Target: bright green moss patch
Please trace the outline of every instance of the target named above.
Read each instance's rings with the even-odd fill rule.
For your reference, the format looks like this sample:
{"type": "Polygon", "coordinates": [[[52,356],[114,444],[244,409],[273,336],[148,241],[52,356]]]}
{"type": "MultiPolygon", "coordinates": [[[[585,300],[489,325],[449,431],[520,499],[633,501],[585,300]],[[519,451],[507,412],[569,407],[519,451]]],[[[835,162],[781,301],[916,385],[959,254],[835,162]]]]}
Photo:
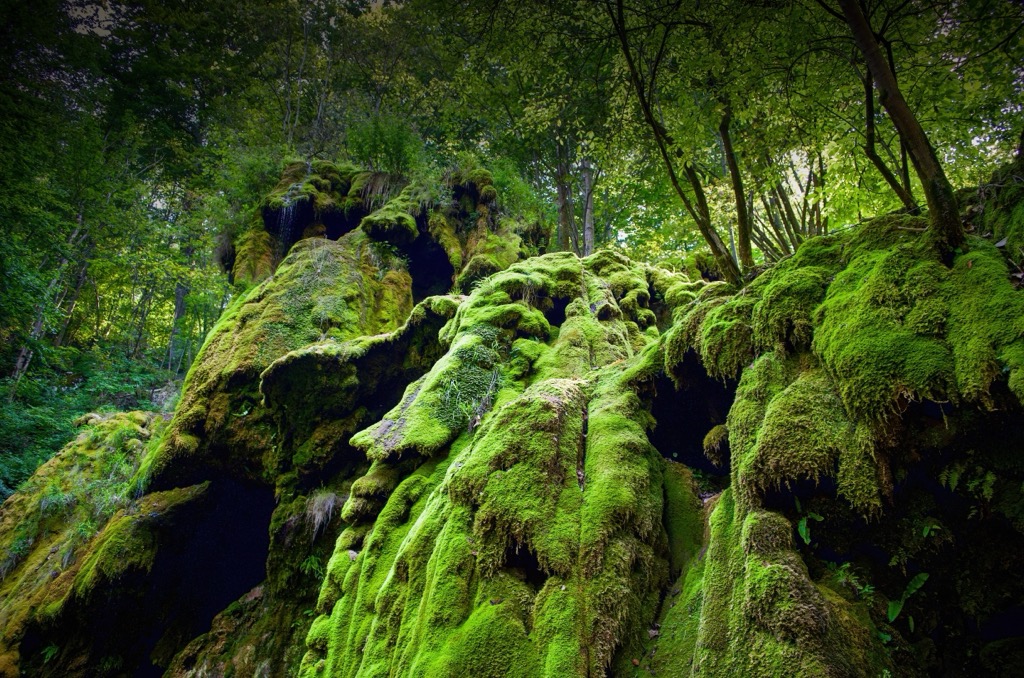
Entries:
{"type": "Polygon", "coordinates": [[[754,306],[752,315],[753,329],[760,350],[810,347],[813,331],[813,312],[821,302],[828,287],[831,275],[829,269],[817,266],[798,267],[798,259],[794,258],[784,261],[758,278],[751,286],[761,289],[760,297],[754,306]]]}
{"type": "Polygon", "coordinates": [[[236,252],[234,265],[232,269],[232,276],[235,283],[243,286],[247,286],[261,282],[272,274],[276,263],[272,236],[265,230],[261,228],[253,228],[242,235],[236,246],[236,252]]]}
{"type": "Polygon", "coordinates": [[[321,212],[341,207],[345,198],[353,187],[355,178],[359,175],[359,169],[349,165],[340,165],[324,160],[294,161],[285,165],[279,183],[266,198],[265,204],[268,208],[277,210],[303,202],[309,202],[317,212],[321,212]]]}
{"type": "Polygon", "coordinates": [[[111,415],[88,414],[78,422],[84,430],[58,454],[37,470],[30,480],[5,502],[0,517],[0,634],[8,642],[0,643],[0,662],[15,661],[24,626],[40,608],[43,601],[67,595],[68,585],[85,561],[91,559],[110,528],[136,496],[131,478],[152,438],[163,429],[164,420],[153,413],[131,412],[111,415]]]}
{"type": "Polygon", "coordinates": [[[1022,300],[1012,285],[1000,253],[984,240],[971,240],[971,251],[958,257],[951,270],[941,265],[928,240],[918,234],[926,222],[914,217],[894,216],[879,218],[843,235],[810,239],[793,256],[770,269],[738,294],[723,297],[726,288],[707,287],[686,309],[670,340],[670,359],[679,361],[687,348],[695,350],[711,373],[733,377],[759,353],[772,349],[786,354],[811,349],[834,379],[847,412],[854,418],[877,422],[892,414],[902,400],[926,398],[936,400],[983,399],[993,380],[1004,374],[1016,385],[1021,353],[1021,330],[1012,319],[1020,317],[1022,300]]]}
{"type": "Polygon", "coordinates": [[[667,338],[666,364],[670,375],[688,350],[694,350],[711,374],[725,377],[744,376],[729,418],[729,440],[739,484],[735,490],[747,499],[802,479],[835,478],[839,493],[865,514],[877,512],[889,490],[888,469],[880,467],[874,451],[890,422],[908,402],[922,399],[987,404],[993,381],[1004,380],[1020,397],[1024,362],[1024,297],[1015,289],[1002,256],[987,240],[970,239],[970,251],[957,257],[951,269],[943,266],[928,239],[919,235],[926,222],[910,216],[887,216],[843,234],[811,239],[794,254],[734,295],[725,286],[707,286],[679,311],[679,320],[667,338]]]}
{"type": "MultiPolygon", "coordinates": [[[[290,164],[268,208],[369,213],[361,228],[331,242],[315,222],[271,276],[263,264],[274,243],[253,233],[240,246],[235,275],[256,285],[231,304],[196,361],[174,420],[167,428],[139,413],[98,422],[8,503],[0,521],[5,576],[0,583],[0,670],[19,665],[18,644],[27,624],[51,623],[54,637],[132,598],[155,577],[167,552],[193,545],[171,513],[187,506],[198,515],[214,500],[263,494],[269,542],[264,581],[232,602],[197,639],[165,637],[153,655],[175,675],[192,672],[318,676],[585,676],[589,675],[880,676],[891,672],[915,633],[908,606],[898,625],[876,629],[886,610],[868,582],[846,596],[834,588],[840,566],[821,561],[826,547],[858,549],[856,530],[882,530],[907,461],[941,464],[940,484],[975,501],[970,528],[1021,516],[1014,459],[988,470],[983,453],[948,446],[966,420],[913,401],[934,400],[1013,425],[1012,394],[1024,395],[1024,308],[999,247],[974,237],[948,268],[939,261],[918,217],[890,216],[804,245],[742,289],[636,263],[610,248],[582,260],[569,252],[516,260],[539,248],[536,230],[500,216],[492,176],[468,164],[432,187],[419,181],[396,194],[389,178],[323,164],[290,164]],[[695,374],[738,384],[726,424],[692,426],[703,393],[695,374]],[[729,467],[732,486],[714,496],[698,472],[665,459],[677,434],[681,450],[729,467]],[[668,394],[665,375],[698,392],[668,394]],[[411,298],[446,290],[449,283],[467,294],[411,298]],[[90,488],[87,502],[62,473],[90,488]]],[[[915,535],[890,548],[894,563],[912,570],[955,528],[933,501],[898,516],[901,531],[915,535]]],[[[930,586],[913,604],[964,586],[932,567],[930,586]]],[[[919,641],[940,623],[916,610],[919,641]]],[[[989,609],[968,600],[978,619],[989,609]]]]}
{"type": "Polygon", "coordinates": [[[1024,262],[1024,159],[1018,154],[1016,161],[995,172],[989,182],[978,188],[975,211],[981,214],[971,218],[977,224],[979,233],[991,233],[991,242],[1000,244],[1002,253],[1012,261],[1019,263],[1024,262]]]}
{"type": "Polygon", "coordinates": [[[664,473],[665,510],[664,523],[671,553],[670,565],[672,576],[677,577],[688,569],[692,560],[700,549],[703,539],[704,526],[702,505],[695,492],[692,472],[682,464],[666,461],[664,473]]]}
{"type": "Polygon", "coordinates": [[[404,246],[410,244],[419,234],[414,213],[419,211],[419,206],[409,201],[400,195],[363,219],[360,226],[372,239],[386,242],[395,246],[404,246]]]}
{"type": "MultiPolygon", "coordinates": [[[[880,510],[884,488],[879,479],[880,473],[874,461],[874,440],[869,426],[855,424],[845,415],[842,403],[829,377],[819,369],[805,368],[791,362],[775,369],[751,369],[741,381],[729,421],[729,431],[737,431],[731,438],[736,492],[754,495],[803,479],[818,481],[824,476],[837,475],[839,493],[864,514],[880,510]],[[777,377],[767,384],[763,381],[766,374],[777,377]]],[[[768,354],[759,361],[779,361],[775,354],[768,354]]]]}
{"type": "Polygon", "coordinates": [[[364,534],[349,528],[338,540],[321,593],[320,608],[331,622],[318,622],[302,667],[304,675],[509,675],[582,675],[606,670],[618,648],[642,645],[670,572],[684,569],[697,550],[702,528],[691,478],[685,468],[670,466],[649,444],[645,430],[654,424],[641,393],[663,365],[648,277],[664,282],[657,303],[666,304],[666,291],[681,304],[688,280],[655,272],[608,251],[584,261],[570,254],[556,254],[518,263],[480,284],[439,334],[448,351],[423,378],[409,385],[400,403],[377,424],[355,435],[351,442],[375,462],[355,484],[343,515],[358,525],[371,525],[364,534]]]}
{"type": "Polygon", "coordinates": [[[383,414],[380,407],[375,410],[366,405],[378,391],[392,385],[412,382],[425,373],[444,353],[436,334],[455,313],[459,298],[431,297],[415,306],[407,322],[394,332],[358,338],[345,342],[324,341],[287,353],[273,363],[262,373],[260,387],[265,404],[280,421],[280,426],[290,434],[295,452],[291,461],[300,474],[312,473],[342,455],[352,455],[346,444],[353,433],[383,414]]]}
{"type": "Polygon", "coordinates": [[[498,234],[488,232],[482,237],[469,239],[467,244],[471,250],[471,255],[465,266],[458,275],[456,282],[456,288],[468,292],[475,283],[491,275],[507,268],[519,258],[521,238],[513,233],[505,232],[498,234]]]}
{"type": "Polygon", "coordinates": [[[665,600],[656,633],[650,635],[649,651],[640,655],[639,668],[625,675],[646,675],[648,668],[658,674],[688,667],[687,676],[815,676],[824,675],[877,676],[893,668],[871,632],[871,624],[857,607],[811,581],[800,557],[792,549],[792,528],[784,517],[770,512],[747,511],[736,504],[730,490],[724,491],[710,515],[704,553],[698,563],[683,575],[665,600]]]}

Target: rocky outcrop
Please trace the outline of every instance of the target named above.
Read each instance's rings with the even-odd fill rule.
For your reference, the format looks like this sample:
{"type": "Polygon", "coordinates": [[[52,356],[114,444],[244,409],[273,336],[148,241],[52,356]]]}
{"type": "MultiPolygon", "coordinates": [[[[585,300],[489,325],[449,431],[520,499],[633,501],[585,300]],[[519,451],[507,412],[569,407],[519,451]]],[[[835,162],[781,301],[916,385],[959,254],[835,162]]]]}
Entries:
{"type": "MultiPolygon", "coordinates": [[[[609,249],[582,260],[568,253],[543,254],[543,231],[498,217],[499,196],[483,169],[451,173],[447,184],[391,186],[382,178],[330,164],[292,164],[262,210],[265,226],[235,251],[235,278],[255,281],[225,312],[189,376],[171,422],[136,413],[97,420],[4,505],[0,673],[44,675],[563,676],[569,675],[852,676],[979,673],[1016,676],[1021,665],[1024,586],[1013,571],[1024,551],[1024,370],[1024,301],[1002,249],[980,234],[946,268],[915,217],[889,216],[831,236],[816,237],[742,289],[635,262],[609,249]]],[[[1019,203],[1002,193],[990,209],[1016,211],[1019,203]]],[[[973,207],[974,220],[1002,221],[973,207]]]]}

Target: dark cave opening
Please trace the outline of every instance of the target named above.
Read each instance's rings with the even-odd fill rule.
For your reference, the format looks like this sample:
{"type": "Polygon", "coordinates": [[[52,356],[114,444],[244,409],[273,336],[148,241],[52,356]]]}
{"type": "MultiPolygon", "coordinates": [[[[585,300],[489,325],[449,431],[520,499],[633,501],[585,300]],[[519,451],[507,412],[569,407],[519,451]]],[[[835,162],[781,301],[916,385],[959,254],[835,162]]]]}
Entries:
{"type": "Polygon", "coordinates": [[[719,453],[722,463],[717,466],[704,452],[704,437],[716,426],[724,424],[735,395],[736,383],[733,379],[725,382],[711,378],[692,351],[688,351],[681,364],[676,367],[675,374],[681,386],[677,389],[672,379],[662,373],[654,380],[650,411],[657,423],[648,433],[648,439],[664,458],[681,463],[706,476],[727,481],[730,470],[730,457],[727,440],[722,441],[719,453]]]}
{"type": "Polygon", "coordinates": [[[551,306],[543,311],[545,317],[549,324],[555,327],[560,327],[566,320],[566,310],[571,299],[567,297],[551,297],[551,306]]]}
{"type": "Polygon", "coordinates": [[[148,573],[130,569],[113,585],[102,588],[86,600],[74,599],[55,628],[28,628],[21,648],[25,656],[33,656],[45,645],[55,645],[63,650],[56,660],[35,668],[39,675],[75,675],[81,655],[89,655],[89,665],[118,666],[117,675],[162,676],[165,664],[192,639],[209,630],[214,616],[265,578],[269,543],[268,528],[274,504],[272,488],[242,483],[225,477],[212,480],[206,494],[165,514],[148,514],[157,543],[152,569],[148,573]]]}
{"type": "Polygon", "coordinates": [[[526,545],[516,544],[508,544],[504,554],[504,567],[521,576],[522,580],[538,592],[543,587],[548,577],[540,566],[537,556],[526,545]]]}
{"type": "Polygon", "coordinates": [[[317,212],[309,200],[301,200],[279,209],[264,207],[262,213],[264,229],[276,239],[278,249],[277,256],[282,259],[290,250],[293,245],[301,239],[308,236],[307,229],[311,226],[318,224],[323,226],[322,235],[331,240],[337,240],[359,226],[363,218],[367,213],[365,209],[353,208],[348,210],[332,209],[317,212]]]}
{"type": "MultiPolygon", "coordinates": [[[[144,589],[148,591],[140,609],[162,611],[138,637],[138,676],[160,676],[164,670],[149,660],[155,649],[162,660],[168,661],[192,639],[208,630],[215,615],[252,588],[265,579],[270,540],[267,527],[274,507],[273,491],[269,488],[241,482],[225,477],[212,481],[209,490],[211,496],[182,540],[162,545],[144,589]]],[[[179,529],[171,534],[183,534],[179,529]]]]}
{"type": "Polygon", "coordinates": [[[431,237],[422,233],[411,245],[403,249],[409,260],[408,268],[412,281],[413,303],[418,303],[427,297],[446,294],[451,289],[455,271],[444,248],[431,237]]]}
{"type": "MultiPolygon", "coordinates": [[[[140,645],[151,646],[142,658],[149,657],[153,648],[170,641],[174,648],[166,656],[168,660],[194,637],[208,630],[215,615],[252,588],[265,579],[269,540],[268,526],[274,506],[273,492],[269,487],[247,484],[225,477],[210,482],[211,506],[199,515],[186,539],[161,550],[150,574],[149,601],[155,608],[167,610],[164,623],[152,629],[140,645]]],[[[143,660],[139,675],[161,675],[164,670],[143,660]]]]}
{"type": "Polygon", "coordinates": [[[368,213],[363,209],[357,208],[353,208],[346,211],[339,210],[335,210],[324,212],[320,215],[321,220],[325,227],[325,234],[328,239],[333,240],[337,240],[344,235],[358,227],[362,219],[368,213]]]}

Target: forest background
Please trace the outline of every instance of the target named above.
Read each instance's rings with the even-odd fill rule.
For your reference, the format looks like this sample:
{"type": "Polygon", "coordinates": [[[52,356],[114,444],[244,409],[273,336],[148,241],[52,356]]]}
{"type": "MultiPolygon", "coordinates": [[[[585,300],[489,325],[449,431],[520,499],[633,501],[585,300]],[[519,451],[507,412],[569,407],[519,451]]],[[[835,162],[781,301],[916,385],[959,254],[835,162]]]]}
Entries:
{"type": "MultiPolygon", "coordinates": [[[[0,379],[0,500],[70,439],[77,416],[104,408],[172,411],[180,381],[222,310],[245,286],[229,276],[236,242],[261,224],[261,205],[286,162],[330,158],[374,171],[372,199],[382,204],[411,180],[442,187],[453,168],[486,166],[494,176],[499,211],[551,228],[550,247],[586,255],[601,247],[621,248],[631,257],[740,285],[811,238],[896,209],[917,212],[933,201],[915,166],[914,140],[892,122],[893,91],[878,87],[885,69],[953,188],[974,192],[1020,143],[1024,94],[1024,6],[1007,0],[791,0],[686,2],[658,0],[411,0],[403,3],[351,0],[239,0],[4,1],[0,14],[0,379]],[[868,60],[850,12],[860,13],[884,65],[868,60]]],[[[1006,252],[1013,262],[1024,263],[1024,252],[1006,252]]]]}

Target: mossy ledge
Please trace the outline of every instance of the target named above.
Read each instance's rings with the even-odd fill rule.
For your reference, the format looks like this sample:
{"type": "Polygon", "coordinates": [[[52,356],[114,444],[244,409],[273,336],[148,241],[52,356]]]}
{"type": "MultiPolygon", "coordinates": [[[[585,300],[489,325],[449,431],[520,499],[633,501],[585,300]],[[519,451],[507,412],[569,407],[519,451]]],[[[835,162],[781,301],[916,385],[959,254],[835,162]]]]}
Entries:
{"type": "Polygon", "coordinates": [[[278,264],[265,250],[279,235],[249,236],[258,281],[238,296],[207,340],[171,422],[143,413],[92,417],[84,433],[6,502],[1,519],[0,674],[92,676],[163,670],[167,675],[436,676],[750,676],[1019,675],[1024,664],[1024,583],[1016,573],[1024,547],[1024,299],[996,237],[1011,240],[1020,198],[1010,189],[968,208],[975,223],[1003,224],[994,238],[972,237],[945,267],[916,217],[890,215],[830,236],[814,238],[740,290],[634,262],[609,249],[582,260],[568,253],[539,254],[534,229],[501,217],[489,174],[478,169],[450,173],[451,194],[411,183],[384,195],[380,178],[348,167],[290,164],[266,208],[283,192],[321,215],[337,210],[362,215],[338,236],[310,221],[278,264]]]}

